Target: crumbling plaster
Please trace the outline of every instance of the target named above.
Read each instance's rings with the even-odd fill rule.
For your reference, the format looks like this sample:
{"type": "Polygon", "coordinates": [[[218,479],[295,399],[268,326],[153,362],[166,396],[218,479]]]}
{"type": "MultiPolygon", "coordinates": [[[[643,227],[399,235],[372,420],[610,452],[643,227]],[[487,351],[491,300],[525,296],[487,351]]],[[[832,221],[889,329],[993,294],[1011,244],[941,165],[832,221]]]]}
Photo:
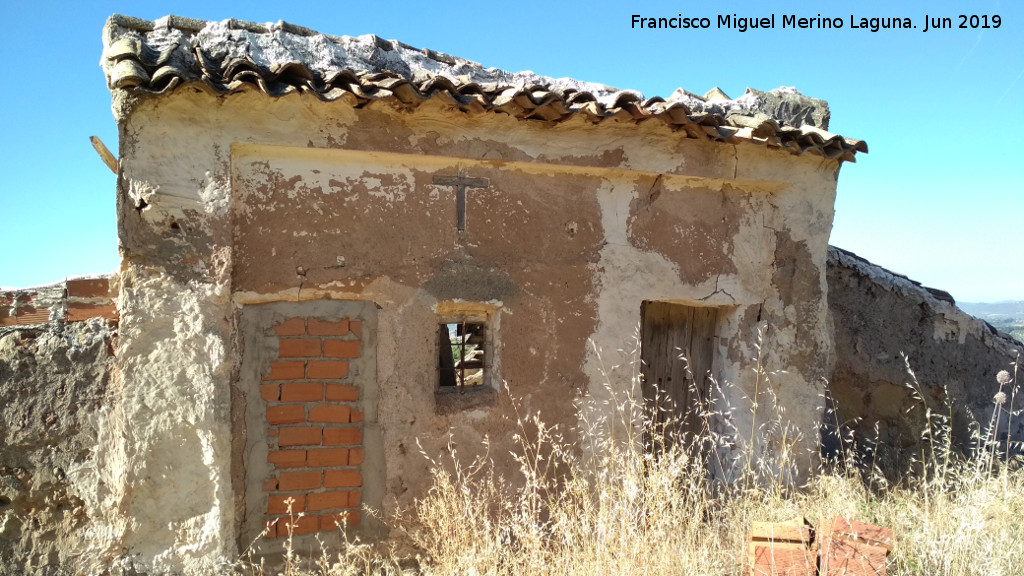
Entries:
{"type": "Polygon", "coordinates": [[[802,448],[816,446],[811,427],[821,408],[819,379],[828,373],[830,353],[825,306],[825,246],[831,223],[838,161],[760,148],[687,139],[654,122],[589,124],[578,118],[553,126],[492,114],[468,116],[430,100],[412,113],[379,101],[360,108],[294,95],[274,99],[246,91],[219,97],[188,87],[157,99],[121,100],[121,173],[119,177],[119,234],[122,250],[122,379],[116,408],[131,439],[122,444],[126,490],[110,510],[111,548],[125,548],[156,573],[211,570],[235,553],[230,461],[230,385],[236,380],[240,337],[235,325],[238,308],[258,302],[316,299],[359,299],[379,305],[377,357],[379,410],[386,466],[385,513],[407,504],[427,486],[427,465],[414,441],[435,455],[451,440],[468,456],[487,438],[507,443],[514,424],[507,395],[471,411],[436,412],[432,377],[436,306],[439,299],[489,299],[500,304],[502,376],[528,411],[540,409],[555,423],[575,424],[574,398],[606,390],[588,339],[604,350],[615,350],[634,333],[642,299],[663,299],[727,309],[720,331],[720,377],[736,384],[734,403],[752,389],[753,342],[758,325],[767,323],[768,369],[785,371],[772,380],[782,403],[801,416],[802,448]],[[469,229],[461,238],[455,230],[453,190],[431,185],[430,174],[460,169],[491,179],[492,189],[469,192],[469,229]],[[434,294],[446,269],[473,270],[484,290],[434,294]],[[787,260],[818,302],[781,302],[792,280],[771,271],[777,260],[787,260]],[[787,361],[793,350],[804,352],[800,366],[787,361]],[[691,247],[699,247],[700,267],[692,261],[691,247]]]}

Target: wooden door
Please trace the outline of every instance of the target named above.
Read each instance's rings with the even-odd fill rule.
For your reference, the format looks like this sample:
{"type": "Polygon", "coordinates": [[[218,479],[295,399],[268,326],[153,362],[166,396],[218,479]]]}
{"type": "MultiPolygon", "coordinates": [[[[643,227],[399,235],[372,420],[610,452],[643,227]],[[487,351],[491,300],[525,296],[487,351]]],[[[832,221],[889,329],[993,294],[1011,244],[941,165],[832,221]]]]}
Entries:
{"type": "Polygon", "coordinates": [[[641,338],[642,386],[645,403],[655,424],[664,426],[665,440],[670,445],[675,438],[691,438],[703,430],[701,412],[706,409],[710,393],[710,377],[714,367],[714,348],[718,309],[711,307],[697,307],[658,301],[643,301],[642,306],[641,338]]]}

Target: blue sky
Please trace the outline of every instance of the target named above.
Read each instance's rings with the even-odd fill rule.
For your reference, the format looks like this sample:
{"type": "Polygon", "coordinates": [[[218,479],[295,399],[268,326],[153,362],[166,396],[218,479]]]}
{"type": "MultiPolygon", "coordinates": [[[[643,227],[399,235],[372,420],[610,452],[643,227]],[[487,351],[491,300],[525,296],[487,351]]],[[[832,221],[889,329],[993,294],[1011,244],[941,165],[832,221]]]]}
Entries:
{"type": "Polygon", "coordinates": [[[284,20],[336,35],[375,35],[464,57],[488,66],[582,79],[667,97],[679,86],[700,95],[716,85],[735,98],[748,86],[763,90],[792,85],[805,94],[830,101],[833,132],[868,141],[871,152],[841,170],[832,243],[933,287],[949,290],[959,301],[1024,300],[1024,2],[1013,0],[940,1],[758,1],[538,2],[278,2],[16,1],[0,2],[0,18],[7,24],[0,45],[5,74],[0,146],[0,223],[0,286],[25,286],[53,282],[72,275],[116,270],[115,179],[91,148],[88,136],[97,135],[116,152],[117,135],[104,78],[99,68],[102,25],[112,12],[153,19],[170,13],[208,20],[235,18],[260,22],[284,20]],[[633,15],[704,17],[713,22],[707,30],[640,30],[629,27],[633,15]],[[949,17],[957,27],[960,15],[1000,15],[1000,28],[923,31],[925,15],[949,17]],[[757,17],[776,15],[776,29],[741,32],[714,27],[718,14],[757,17]],[[780,29],[783,14],[842,18],[843,29],[819,30],[780,29]],[[850,18],[909,17],[918,29],[870,31],[850,28],[850,18]]]}

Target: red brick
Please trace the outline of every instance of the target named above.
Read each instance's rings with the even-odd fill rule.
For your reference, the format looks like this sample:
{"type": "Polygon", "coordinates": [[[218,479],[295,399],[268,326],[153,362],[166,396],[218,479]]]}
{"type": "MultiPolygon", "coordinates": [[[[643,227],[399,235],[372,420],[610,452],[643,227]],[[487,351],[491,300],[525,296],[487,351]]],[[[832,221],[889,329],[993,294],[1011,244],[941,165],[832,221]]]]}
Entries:
{"type": "Polygon", "coordinates": [[[349,423],[351,409],[345,405],[338,405],[320,404],[312,407],[309,412],[308,421],[311,422],[334,423],[349,423]]]}
{"type": "Polygon", "coordinates": [[[360,511],[356,510],[349,510],[334,514],[329,514],[320,516],[320,531],[333,531],[341,528],[358,526],[360,519],[360,511]]]}
{"type": "Polygon", "coordinates": [[[264,379],[269,381],[278,380],[293,380],[305,378],[305,361],[285,361],[283,362],[271,362],[271,367],[270,374],[264,379]]]}
{"type": "Polygon", "coordinates": [[[885,576],[887,551],[884,547],[871,545],[864,542],[853,541],[835,537],[825,536],[820,540],[820,560],[821,566],[819,574],[823,576],[885,576]]]}
{"type": "Polygon", "coordinates": [[[815,576],[817,559],[815,551],[811,547],[813,533],[810,524],[802,517],[789,522],[752,522],[746,539],[745,552],[747,559],[747,565],[744,573],[753,576],[815,576]]]}
{"type": "Polygon", "coordinates": [[[361,428],[350,427],[352,428],[325,428],[323,431],[323,445],[328,446],[336,446],[340,445],[349,446],[356,446],[362,444],[361,428]]]}
{"type": "Polygon", "coordinates": [[[356,409],[352,409],[350,416],[350,421],[354,423],[362,422],[363,418],[363,413],[356,409]]]}
{"type": "Polygon", "coordinates": [[[333,448],[331,449],[309,450],[307,459],[309,467],[327,467],[348,466],[349,450],[345,448],[333,448]]]}
{"type": "Polygon", "coordinates": [[[111,296],[109,278],[99,278],[97,279],[70,279],[66,281],[67,296],[71,298],[77,297],[88,298],[104,297],[111,296]]]}
{"type": "Polygon", "coordinates": [[[263,487],[264,492],[272,492],[277,490],[278,485],[278,481],[276,477],[272,477],[264,482],[263,487]]]}
{"type": "Polygon", "coordinates": [[[269,452],[268,457],[268,463],[272,463],[278,468],[287,468],[304,467],[306,463],[306,450],[278,450],[269,452]]]}
{"type": "Polygon", "coordinates": [[[831,530],[831,534],[821,534],[825,536],[832,535],[838,537],[844,536],[849,539],[866,541],[869,545],[885,547],[890,550],[894,547],[894,535],[892,529],[868,524],[861,522],[848,520],[844,517],[835,516],[831,523],[820,522],[819,530],[831,530]]]}
{"type": "Polygon", "coordinates": [[[306,402],[319,401],[323,400],[324,392],[324,384],[319,382],[286,382],[282,386],[280,401],[285,402],[306,402]]]}
{"type": "Polygon", "coordinates": [[[362,486],[362,478],[359,470],[327,470],[324,474],[324,486],[328,488],[339,487],[358,487],[362,486]]]}
{"type": "Polygon", "coordinates": [[[284,322],[276,325],[273,328],[275,332],[278,336],[298,336],[305,335],[306,331],[304,318],[292,318],[284,322]]]}
{"type": "Polygon", "coordinates": [[[283,405],[267,406],[266,415],[268,424],[273,425],[302,423],[306,420],[305,413],[305,406],[301,404],[296,404],[292,405],[283,405]]]}
{"type": "Polygon", "coordinates": [[[280,393],[278,384],[267,384],[265,385],[261,385],[260,392],[263,399],[268,402],[275,402],[279,401],[280,393]]]}
{"type": "Polygon", "coordinates": [[[38,310],[31,306],[19,308],[16,318],[7,316],[8,310],[3,310],[0,314],[0,325],[8,326],[11,325],[23,325],[42,324],[48,322],[50,314],[48,309],[44,308],[38,310]]]}
{"type": "Polygon", "coordinates": [[[66,322],[75,322],[87,320],[92,318],[101,317],[108,319],[114,319],[118,318],[118,312],[116,308],[113,304],[105,305],[98,305],[75,303],[68,303],[66,322]]]}
{"type": "Polygon", "coordinates": [[[343,378],[347,375],[349,368],[347,361],[310,361],[308,374],[310,379],[338,379],[343,378]]]}
{"type": "Polygon", "coordinates": [[[309,318],[309,335],[328,336],[343,336],[348,334],[350,330],[348,318],[339,321],[331,322],[319,320],[314,318],[309,318]]]}
{"type": "Polygon", "coordinates": [[[358,358],[360,354],[360,342],[357,340],[325,340],[323,350],[325,358],[358,358]]]}
{"type": "Polygon", "coordinates": [[[279,343],[279,357],[284,358],[307,357],[319,357],[321,354],[321,343],[319,339],[313,338],[293,338],[291,339],[281,339],[279,343]]]}
{"type": "Polygon", "coordinates": [[[264,531],[263,535],[268,538],[273,538],[277,537],[277,523],[285,521],[282,519],[273,519],[267,520],[264,524],[264,531]]]}
{"type": "Polygon", "coordinates": [[[322,429],[318,427],[288,427],[280,429],[279,438],[279,446],[321,445],[321,435],[322,429]]]}
{"type": "Polygon", "coordinates": [[[314,493],[309,495],[309,510],[314,512],[318,511],[347,508],[349,505],[350,496],[348,491],[328,491],[330,492],[314,493]]]}
{"type": "Polygon", "coordinates": [[[353,386],[349,386],[336,384],[326,384],[326,400],[331,401],[352,402],[358,400],[358,391],[353,386]]]}
{"type": "Polygon", "coordinates": [[[349,458],[348,465],[353,466],[358,466],[363,462],[364,458],[364,450],[361,448],[354,448],[349,450],[349,458]]]}
{"type": "Polygon", "coordinates": [[[349,491],[349,497],[348,508],[359,508],[361,501],[361,491],[357,490],[349,491]]]}
{"type": "Polygon", "coordinates": [[[299,535],[313,533],[317,531],[319,527],[319,516],[301,516],[293,520],[286,517],[279,520],[277,524],[277,537],[288,537],[290,530],[293,535],[299,535]]]}
{"type": "Polygon", "coordinates": [[[816,559],[814,553],[811,549],[799,544],[775,542],[771,543],[753,543],[749,545],[753,561],[747,573],[753,576],[816,576],[816,559]]]}
{"type": "Polygon", "coordinates": [[[317,470],[306,470],[308,471],[285,472],[281,472],[278,487],[280,491],[313,490],[321,487],[321,471],[317,470]]]}
{"type": "Polygon", "coordinates": [[[268,497],[268,515],[295,514],[306,511],[306,495],[298,494],[300,495],[272,495],[268,497]],[[291,501],[291,509],[289,512],[289,501],[291,501]]]}
{"type": "Polygon", "coordinates": [[[362,321],[350,321],[350,329],[351,333],[360,338],[362,333],[362,321]]]}

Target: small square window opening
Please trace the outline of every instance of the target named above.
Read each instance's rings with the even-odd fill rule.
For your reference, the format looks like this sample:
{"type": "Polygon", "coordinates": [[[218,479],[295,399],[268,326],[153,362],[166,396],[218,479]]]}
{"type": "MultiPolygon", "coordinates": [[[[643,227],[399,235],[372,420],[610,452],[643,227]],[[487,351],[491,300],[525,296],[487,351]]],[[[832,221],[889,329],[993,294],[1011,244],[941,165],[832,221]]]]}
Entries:
{"type": "Polygon", "coordinates": [[[483,387],[487,347],[486,322],[457,321],[441,323],[438,328],[439,352],[438,362],[439,372],[439,384],[442,389],[459,389],[483,387]]]}

